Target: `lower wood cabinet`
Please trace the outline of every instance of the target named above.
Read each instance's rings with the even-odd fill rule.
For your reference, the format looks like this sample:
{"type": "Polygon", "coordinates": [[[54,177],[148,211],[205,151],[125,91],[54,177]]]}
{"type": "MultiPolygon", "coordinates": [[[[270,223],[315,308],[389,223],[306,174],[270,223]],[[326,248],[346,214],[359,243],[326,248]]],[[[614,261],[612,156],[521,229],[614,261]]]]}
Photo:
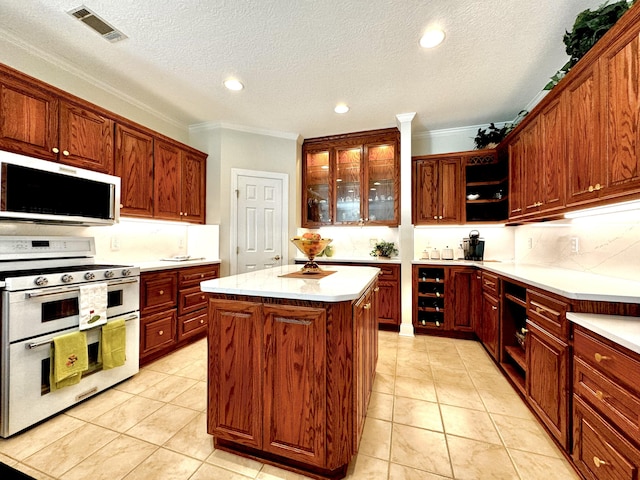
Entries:
{"type": "Polygon", "coordinates": [[[167,354],[191,341],[206,335],[208,320],[206,295],[200,291],[199,282],[219,277],[219,264],[206,265],[148,272],[142,272],[140,280],[140,364],[142,365],[167,354]]]}
{"type": "Polygon", "coordinates": [[[258,458],[321,478],[341,478],[358,447],[373,383],[377,354],[376,302],[377,288],[373,284],[359,300],[336,303],[209,294],[209,367],[208,432],[213,435],[215,447],[258,458]]]}

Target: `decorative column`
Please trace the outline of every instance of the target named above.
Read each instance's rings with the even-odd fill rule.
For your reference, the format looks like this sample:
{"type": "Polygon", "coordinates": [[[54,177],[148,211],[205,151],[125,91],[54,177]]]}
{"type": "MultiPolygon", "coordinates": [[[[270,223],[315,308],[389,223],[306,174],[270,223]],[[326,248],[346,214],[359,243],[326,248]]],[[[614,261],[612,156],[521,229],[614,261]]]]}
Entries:
{"type": "Polygon", "coordinates": [[[412,263],[414,255],[414,232],[411,215],[413,202],[411,184],[411,174],[412,140],[411,123],[417,113],[396,114],[397,124],[400,134],[400,162],[401,206],[399,232],[400,255],[401,263],[401,308],[402,316],[400,328],[400,335],[407,336],[414,336],[414,331],[412,320],[412,263]]]}

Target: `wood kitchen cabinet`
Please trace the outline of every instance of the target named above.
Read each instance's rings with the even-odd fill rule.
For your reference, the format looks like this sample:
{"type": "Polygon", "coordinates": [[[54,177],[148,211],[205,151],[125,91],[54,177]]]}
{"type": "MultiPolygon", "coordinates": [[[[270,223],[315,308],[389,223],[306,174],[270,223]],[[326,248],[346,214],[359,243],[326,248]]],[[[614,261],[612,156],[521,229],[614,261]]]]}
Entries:
{"type": "Polygon", "coordinates": [[[475,290],[474,283],[477,272],[475,268],[465,267],[441,267],[433,265],[413,265],[413,323],[416,333],[440,334],[465,338],[473,338],[477,321],[476,317],[478,310],[476,303],[471,297],[471,292],[475,290]]]}
{"type": "Polygon", "coordinates": [[[637,353],[629,351],[579,326],[575,326],[574,334],[573,415],[573,433],[572,458],[574,463],[585,478],[590,480],[611,479],[636,479],[640,470],[640,391],[640,357],[637,353]]]}
{"type": "Polygon", "coordinates": [[[62,97],[53,89],[49,89],[26,78],[18,77],[9,73],[8,69],[0,68],[0,148],[6,150],[25,155],[110,174],[114,172],[114,121],[107,113],[86,102],[70,100],[62,97]]]}
{"type": "Polygon", "coordinates": [[[219,277],[219,264],[205,265],[149,272],[142,272],[140,280],[140,363],[145,364],[169,353],[194,340],[206,335],[208,320],[207,297],[200,289],[200,282],[219,277]]]}
{"type": "Polygon", "coordinates": [[[526,391],[526,378],[528,369],[526,364],[527,332],[526,322],[527,316],[526,285],[503,277],[502,281],[500,332],[500,364],[506,376],[510,378],[514,386],[524,395],[526,391]]]}
{"type": "Polygon", "coordinates": [[[153,194],[154,218],[173,220],[182,220],[194,223],[205,223],[205,201],[206,155],[191,151],[179,144],[156,138],[153,145],[154,179],[153,194]]]}
{"type": "Polygon", "coordinates": [[[308,139],[304,141],[302,148],[302,226],[306,228],[315,228],[324,225],[374,225],[397,226],[399,222],[399,131],[395,128],[308,139]]]}
{"type": "Polygon", "coordinates": [[[374,377],[377,353],[377,338],[374,282],[356,301],[326,302],[237,296],[224,294],[209,294],[209,373],[208,432],[214,435],[214,447],[272,461],[319,478],[340,478],[345,475],[347,465],[358,448],[374,377]]]}
{"type": "Polygon", "coordinates": [[[499,328],[500,322],[500,304],[499,300],[500,288],[498,277],[486,272],[482,272],[482,291],[481,310],[482,314],[479,327],[477,330],[478,336],[485,347],[494,360],[499,361],[500,357],[499,343],[500,339],[500,332],[499,328]]]}
{"type": "Polygon", "coordinates": [[[447,224],[459,224],[464,222],[463,205],[460,193],[464,191],[462,177],[462,158],[452,158],[448,156],[430,156],[426,157],[412,157],[412,196],[414,203],[412,211],[414,225],[447,224]]]}
{"type": "Polygon", "coordinates": [[[568,343],[568,327],[566,319],[567,303],[532,289],[527,289],[526,352],[527,367],[526,386],[526,393],[528,401],[534,411],[563,448],[568,449],[569,433],[568,427],[570,391],[569,376],[570,349],[568,343]]]}
{"type": "Polygon", "coordinates": [[[508,217],[508,164],[506,155],[494,149],[487,149],[470,152],[465,152],[462,157],[463,161],[465,185],[465,217],[465,223],[477,223],[505,221],[508,217]]]}
{"type": "Polygon", "coordinates": [[[118,123],[116,127],[116,141],[115,174],[121,178],[121,213],[124,216],[153,218],[153,185],[151,172],[153,172],[153,136],[141,130],[118,123]]]}

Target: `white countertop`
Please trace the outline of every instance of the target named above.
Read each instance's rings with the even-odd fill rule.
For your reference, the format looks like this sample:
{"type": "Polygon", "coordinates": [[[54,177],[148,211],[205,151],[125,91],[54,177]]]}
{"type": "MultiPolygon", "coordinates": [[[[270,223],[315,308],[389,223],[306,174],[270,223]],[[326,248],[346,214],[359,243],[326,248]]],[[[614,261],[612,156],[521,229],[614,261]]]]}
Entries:
{"type": "Polygon", "coordinates": [[[570,299],[596,301],[631,303],[640,303],[640,281],[635,281],[571,270],[523,264],[495,262],[477,262],[461,260],[448,261],[416,260],[413,264],[448,266],[464,265],[473,266],[498,274],[565,297],[570,299]]]}
{"type": "Polygon", "coordinates": [[[317,279],[312,275],[308,275],[309,278],[284,278],[280,275],[300,271],[301,265],[284,265],[284,266],[267,269],[205,281],[201,283],[201,288],[204,292],[304,300],[328,302],[338,302],[358,299],[367,288],[376,278],[380,270],[374,267],[358,266],[327,266],[324,270],[336,270],[333,274],[317,279]]]}
{"type": "MultiPolygon", "coordinates": [[[[396,264],[400,264],[401,260],[397,257],[385,258],[380,258],[371,256],[365,257],[353,257],[349,258],[339,257],[328,257],[324,256],[313,258],[318,263],[360,263],[383,264],[387,263],[396,264]]],[[[293,260],[297,261],[306,262],[308,259],[305,257],[297,257],[293,260]]]]}
{"type": "Polygon", "coordinates": [[[567,312],[566,317],[570,321],[606,338],[639,354],[640,354],[640,317],[634,317],[598,314],[567,312]]]}
{"type": "Polygon", "coordinates": [[[180,268],[195,266],[221,263],[220,259],[203,258],[196,258],[183,261],[168,261],[162,260],[139,262],[131,262],[131,265],[139,267],[141,272],[157,271],[169,269],[180,268]]]}

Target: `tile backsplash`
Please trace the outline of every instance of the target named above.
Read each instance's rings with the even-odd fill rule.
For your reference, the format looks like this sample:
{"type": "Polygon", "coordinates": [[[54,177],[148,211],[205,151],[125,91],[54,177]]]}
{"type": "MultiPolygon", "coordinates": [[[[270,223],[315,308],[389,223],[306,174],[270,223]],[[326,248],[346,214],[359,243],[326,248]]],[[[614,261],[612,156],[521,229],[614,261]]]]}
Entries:
{"type": "Polygon", "coordinates": [[[585,218],[527,225],[516,228],[515,243],[515,258],[517,262],[552,267],[557,267],[632,280],[640,281],[640,210],[622,214],[593,216],[585,218]],[[571,248],[577,243],[577,252],[571,248]]]}

